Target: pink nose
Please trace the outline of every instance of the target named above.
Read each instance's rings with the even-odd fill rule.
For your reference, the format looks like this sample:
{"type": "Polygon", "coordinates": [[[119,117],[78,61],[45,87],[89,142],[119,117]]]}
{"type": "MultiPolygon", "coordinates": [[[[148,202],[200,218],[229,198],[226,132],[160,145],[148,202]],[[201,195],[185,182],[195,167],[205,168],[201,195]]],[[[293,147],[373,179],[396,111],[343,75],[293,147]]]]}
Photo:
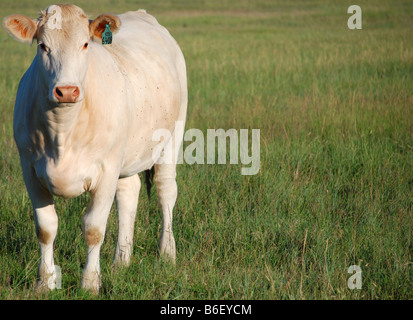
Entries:
{"type": "Polygon", "coordinates": [[[75,86],[63,86],[61,87],[55,87],[53,92],[55,96],[59,103],[71,103],[76,102],[79,97],[80,93],[79,87],[75,86]]]}

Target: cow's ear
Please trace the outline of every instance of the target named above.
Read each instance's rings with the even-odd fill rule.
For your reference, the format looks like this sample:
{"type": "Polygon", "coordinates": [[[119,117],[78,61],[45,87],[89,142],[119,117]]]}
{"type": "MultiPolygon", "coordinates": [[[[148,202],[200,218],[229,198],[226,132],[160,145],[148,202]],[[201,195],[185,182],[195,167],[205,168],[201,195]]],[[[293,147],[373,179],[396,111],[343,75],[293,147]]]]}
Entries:
{"type": "Polygon", "coordinates": [[[94,20],[90,22],[89,31],[90,29],[90,36],[95,39],[100,39],[102,38],[102,34],[105,30],[106,29],[106,25],[108,24],[112,33],[115,33],[120,28],[121,22],[119,18],[117,16],[108,14],[103,14],[99,16],[94,20]]]}
{"type": "Polygon", "coordinates": [[[36,36],[37,26],[37,22],[24,15],[11,15],[3,18],[3,24],[6,30],[14,37],[18,40],[23,42],[32,43],[36,36]]]}

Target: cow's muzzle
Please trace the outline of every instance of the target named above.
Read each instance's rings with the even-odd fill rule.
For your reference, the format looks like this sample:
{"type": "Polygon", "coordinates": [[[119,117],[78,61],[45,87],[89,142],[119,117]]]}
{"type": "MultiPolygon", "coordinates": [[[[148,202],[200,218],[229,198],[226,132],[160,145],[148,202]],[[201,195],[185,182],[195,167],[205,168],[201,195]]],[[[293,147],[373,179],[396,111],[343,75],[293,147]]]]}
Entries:
{"type": "Polygon", "coordinates": [[[78,101],[80,95],[80,91],[79,87],[75,86],[56,86],[53,91],[53,94],[59,103],[74,103],[78,101]]]}

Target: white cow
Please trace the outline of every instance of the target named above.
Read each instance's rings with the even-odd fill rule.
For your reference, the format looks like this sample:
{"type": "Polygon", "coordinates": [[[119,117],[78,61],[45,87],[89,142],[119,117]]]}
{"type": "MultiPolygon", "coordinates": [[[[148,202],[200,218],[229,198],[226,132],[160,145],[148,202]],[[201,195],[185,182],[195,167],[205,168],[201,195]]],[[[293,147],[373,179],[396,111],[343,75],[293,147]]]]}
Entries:
{"type": "Polygon", "coordinates": [[[31,65],[20,81],[16,99],[14,115],[14,136],[19,151],[24,179],[33,207],[41,258],[38,273],[38,286],[53,289],[56,285],[56,273],[53,257],[53,243],[57,233],[58,219],[53,202],[53,195],[69,198],[77,196],[88,190],[91,195],[91,203],[83,218],[83,231],[87,245],[87,260],[82,277],[82,287],[97,292],[101,284],[99,255],[111,206],[115,197],[119,219],[119,235],[114,257],[114,264],[128,265],[130,261],[134,224],[141,184],[138,173],[154,167],[157,192],[163,216],[160,243],[160,254],[175,261],[175,242],[172,230],[172,212],[177,196],[176,165],[154,163],[162,154],[152,154],[162,142],[165,150],[172,143],[174,148],[179,148],[182,142],[182,136],[176,141],[152,141],[153,131],[162,128],[174,133],[175,121],[185,121],[187,105],[187,86],[185,61],[179,46],[166,29],[158,24],[157,20],[143,10],[116,15],[102,14],[91,22],[81,9],[73,5],[54,5],[41,12],[39,19],[33,20],[23,15],[12,15],[4,18],[4,25],[10,34],[21,41],[31,43],[36,39],[38,46],[37,53],[31,65]],[[113,34],[113,44],[103,45],[101,38],[107,24],[113,34]]]}

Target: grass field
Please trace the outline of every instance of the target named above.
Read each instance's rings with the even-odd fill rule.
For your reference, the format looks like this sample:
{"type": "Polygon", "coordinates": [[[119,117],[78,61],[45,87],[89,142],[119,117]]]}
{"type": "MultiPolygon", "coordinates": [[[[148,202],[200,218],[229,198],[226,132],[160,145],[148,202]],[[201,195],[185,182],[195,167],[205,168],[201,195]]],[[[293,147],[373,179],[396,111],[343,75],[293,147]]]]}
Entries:
{"type": "MultiPolygon", "coordinates": [[[[177,246],[177,263],[175,268],[157,258],[157,249],[162,219],[154,188],[151,199],[141,192],[136,224],[133,262],[129,268],[113,270],[111,264],[116,242],[117,216],[113,206],[101,255],[103,288],[96,298],[80,289],[80,277],[86,258],[86,246],[81,229],[81,217],[88,205],[88,194],[72,200],[56,199],[59,229],[55,245],[55,263],[63,269],[62,289],[47,293],[38,293],[34,290],[39,256],[30,201],[24,185],[17,150],[12,137],[12,114],[18,81],[35,56],[35,48],[15,41],[2,28],[0,37],[0,299],[413,299],[413,261],[413,5],[412,1],[355,1],[363,10],[363,30],[349,30],[347,9],[354,1],[246,1],[211,0],[205,1],[108,1],[87,0],[74,2],[93,18],[103,11],[117,13],[144,8],[168,28],[183,50],[187,63],[189,94],[187,129],[261,129],[261,168],[256,176],[241,176],[241,165],[179,165],[178,170],[178,200],[175,208],[174,229],[177,246]],[[350,265],[358,265],[362,270],[362,289],[350,290],[347,285],[350,265]]],[[[22,1],[2,0],[0,6],[1,17],[14,13],[23,13],[34,17],[51,2],[38,0],[22,1]]]]}

